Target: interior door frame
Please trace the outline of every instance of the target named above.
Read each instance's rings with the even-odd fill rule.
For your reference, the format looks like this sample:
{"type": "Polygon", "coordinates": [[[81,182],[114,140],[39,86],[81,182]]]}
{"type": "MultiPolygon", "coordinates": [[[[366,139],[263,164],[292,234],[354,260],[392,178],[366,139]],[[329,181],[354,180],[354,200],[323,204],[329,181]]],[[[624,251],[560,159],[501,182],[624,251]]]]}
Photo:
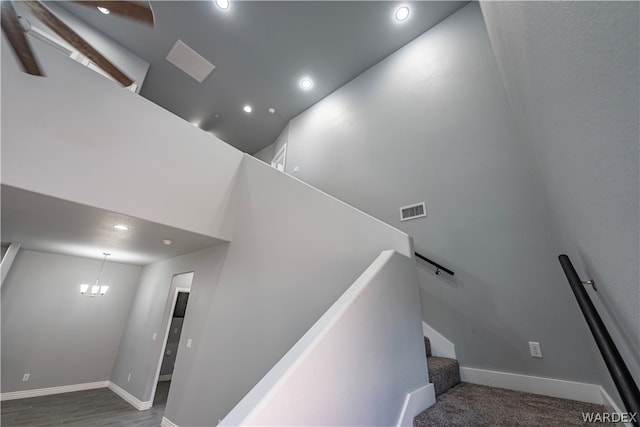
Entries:
{"type": "Polygon", "coordinates": [[[280,171],[284,172],[285,170],[286,163],[287,145],[289,145],[285,143],[278,151],[273,157],[271,162],[271,166],[279,170],[281,170],[277,168],[277,166],[280,162],[282,165],[282,170],[280,171]]]}
{"type": "MultiPolygon", "coordinates": [[[[156,392],[162,364],[163,360],[171,324],[179,292],[190,293],[191,288],[176,287],[172,300],[172,303],[170,307],[169,316],[166,322],[162,347],[152,387],[152,390],[150,398],[150,407],[152,407],[156,392]]],[[[172,277],[172,283],[176,276],[183,274],[194,273],[192,272],[175,273],[172,277]]],[[[188,302],[187,304],[187,310],[188,308],[188,302]]],[[[186,316],[186,310],[185,312],[185,318],[186,316]]]]}

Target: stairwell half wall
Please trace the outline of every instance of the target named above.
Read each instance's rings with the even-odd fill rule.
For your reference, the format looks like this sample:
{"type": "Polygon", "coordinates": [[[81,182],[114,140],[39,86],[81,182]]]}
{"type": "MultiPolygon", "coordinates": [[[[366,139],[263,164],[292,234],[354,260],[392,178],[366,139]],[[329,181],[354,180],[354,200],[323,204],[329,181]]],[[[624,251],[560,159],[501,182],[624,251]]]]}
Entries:
{"type": "MultiPolygon", "coordinates": [[[[187,358],[179,351],[173,375],[174,381],[166,407],[165,418],[179,426],[214,425],[238,403],[346,290],[383,250],[393,249],[409,258],[412,253],[411,239],[405,234],[247,155],[242,162],[236,178],[228,214],[235,216],[235,227],[208,310],[196,319],[188,309],[182,334],[188,338],[192,326],[197,325],[204,331],[187,358]]],[[[198,285],[196,271],[192,292],[195,299],[198,285]]]]}
{"type": "MultiPolygon", "coordinates": [[[[391,251],[384,251],[358,278],[233,410],[219,424],[224,426],[311,425],[334,426],[395,426],[407,394],[427,386],[428,380],[425,368],[425,354],[422,336],[417,271],[413,260],[391,251]]],[[[431,400],[425,399],[416,403],[420,411],[436,401],[431,387],[431,400]]],[[[408,415],[412,419],[417,413],[408,415]]]]}
{"type": "Polygon", "coordinates": [[[223,221],[231,186],[242,156],[241,152],[140,96],[120,87],[115,83],[63,55],[39,40],[32,40],[32,46],[40,62],[46,65],[47,78],[32,76],[22,72],[13,57],[11,48],[2,37],[2,105],[11,107],[2,109],[2,141],[1,178],[3,184],[65,200],[124,214],[221,239],[228,239],[233,225],[223,221]]]}

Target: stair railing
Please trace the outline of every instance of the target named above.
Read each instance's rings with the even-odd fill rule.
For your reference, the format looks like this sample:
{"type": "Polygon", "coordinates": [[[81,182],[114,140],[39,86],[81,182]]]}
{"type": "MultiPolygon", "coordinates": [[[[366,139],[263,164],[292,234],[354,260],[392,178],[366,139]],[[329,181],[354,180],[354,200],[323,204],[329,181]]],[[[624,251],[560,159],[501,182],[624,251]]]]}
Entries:
{"type": "Polygon", "coordinates": [[[415,252],[415,256],[436,267],[435,275],[440,275],[442,270],[443,271],[453,276],[455,273],[451,270],[437,263],[422,255],[417,252],[415,252]]]}
{"type": "Polygon", "coordinates": [[[640,392],[608,331],[583,285],[594,285],[593,281],[589,280],[584,282],[580,279],[567,255],[561,254],[558,258],[581,310],[619,393],[630,416],[630,420],[635,426],[639,425],[637,417],[640,417],[640,392]]]}

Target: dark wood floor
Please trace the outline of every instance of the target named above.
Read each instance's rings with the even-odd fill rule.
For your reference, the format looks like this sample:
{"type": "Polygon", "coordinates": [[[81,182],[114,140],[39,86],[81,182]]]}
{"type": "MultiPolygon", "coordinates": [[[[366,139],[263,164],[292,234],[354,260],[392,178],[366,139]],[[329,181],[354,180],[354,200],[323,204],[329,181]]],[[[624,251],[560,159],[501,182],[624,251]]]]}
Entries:
{"type": "Polygon", "coordinates": [[[170,382],[162,382],[158,385],[152,409],[140,412],[107,388],[6,401],[0,403],[0,422],[3,427],[14,426],[42,426],[65,425],[78,427],[110,426],[159,427],[164,413],[170,382]]]}

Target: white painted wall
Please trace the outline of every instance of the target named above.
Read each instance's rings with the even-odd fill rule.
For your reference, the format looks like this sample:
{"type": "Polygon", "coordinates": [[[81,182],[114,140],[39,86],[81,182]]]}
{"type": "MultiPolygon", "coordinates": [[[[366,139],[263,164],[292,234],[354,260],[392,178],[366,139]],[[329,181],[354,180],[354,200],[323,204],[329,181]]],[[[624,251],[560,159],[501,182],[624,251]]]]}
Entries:
{"type": "Polygon", "coordinates": [[[228,426],[252,425],[257,426],[277,425],[370,426],[392,426],[398,420],[407,394],[428,384],[426,368],[426,356],[422,342],[421,311],[419,302],[418,279],[415,261],[391,251],[384,251],[266,375],[222,421],[219,425],[228,426]]]}
{"type": "MultiPolygon", "coordinates": [[[[533,166],[552,219],[555,239],[561,252],[568,254],[581,278],[596,280],[598,291],[587,290],[636,380],[640,384],[640,241],[639,117],[640,113],[640,5],[636,2],[480,2],[492,45],[511,106],[531,154],[533,166]]],[[[601,361],[602,381],[610,395],[618,396],[601,361]]],[[[566,308],[578,312],[578,305],[573,303],[566,308]]]]}
{"type": "Polygon", "coordinates": [[[34,41],[34,50],[47,71],[47,78],[31,76],[20,71],[3,36],[2,47],[2,154],[2,182],[7,185],[133,216],[222,239],[229,238],[231,225],[222,222],[231,185],[242,156],[240,152],[158,106],[59,54],[38,41],[34,41]]]}
{"type": "Polygon", "coordinates": [[[599,383],[595,348],[581,314],[572,310],[576,304],[556,259],[559,249],[552,237],[552,226],[536,181],[526,143],[519,132],[506,95],[478,3],[471,3],[295,118],[289,123],[287,172],[412,235],[417,251],[456,271],[454,277],[433,274],[433,268],[418,260],[424,321],[455,343],[456,354],[462,366],[591,383],[599,383]],[[398,207],[426,200],[428,217],[404,222],[399,221],[398,207]],[[545,358],[536,360],[529,355],[528,341],[540,341],[545,358]]]}
{"type": "Polygon", "coordinates": [[[105,381],[109,379],[139,279],[141,268],[137,266],[106,262],[101,277],[101,283],[111,286],[105,296],[93,298],[81,296],[80,283],[94,283],[102,261],[21,249],[17,256],[1,290],[2,318],[2,371],[2,393],[105,381]],[[22,382],[24,373],[31,373],[29,382],[22,382]]]}
{"type": "MultiPolygon", "coordinates": [[[[190,328],[206,331],[198,342],[194,341],[194,351],[179,354],[175,365],[172,387],[164,416],[178,425],[209,425],[224,417],[309,329],[383,250],[393,249],[406,256],[411,256],[411,242],[407,235],[274,169],[246,154],[235,182],[230,213],[235,217],[235,228],[208,311],[197,317],[188,309],[182,339],[188,338],[190,328]],[[201,404],[203,395],[207,397],[207,405],[201,404]]],[[[193,288],[195,293],[198,273],[196,272],[193,288]]],[[[197,301],[196,293],[190,296],[197,301]]]]}

